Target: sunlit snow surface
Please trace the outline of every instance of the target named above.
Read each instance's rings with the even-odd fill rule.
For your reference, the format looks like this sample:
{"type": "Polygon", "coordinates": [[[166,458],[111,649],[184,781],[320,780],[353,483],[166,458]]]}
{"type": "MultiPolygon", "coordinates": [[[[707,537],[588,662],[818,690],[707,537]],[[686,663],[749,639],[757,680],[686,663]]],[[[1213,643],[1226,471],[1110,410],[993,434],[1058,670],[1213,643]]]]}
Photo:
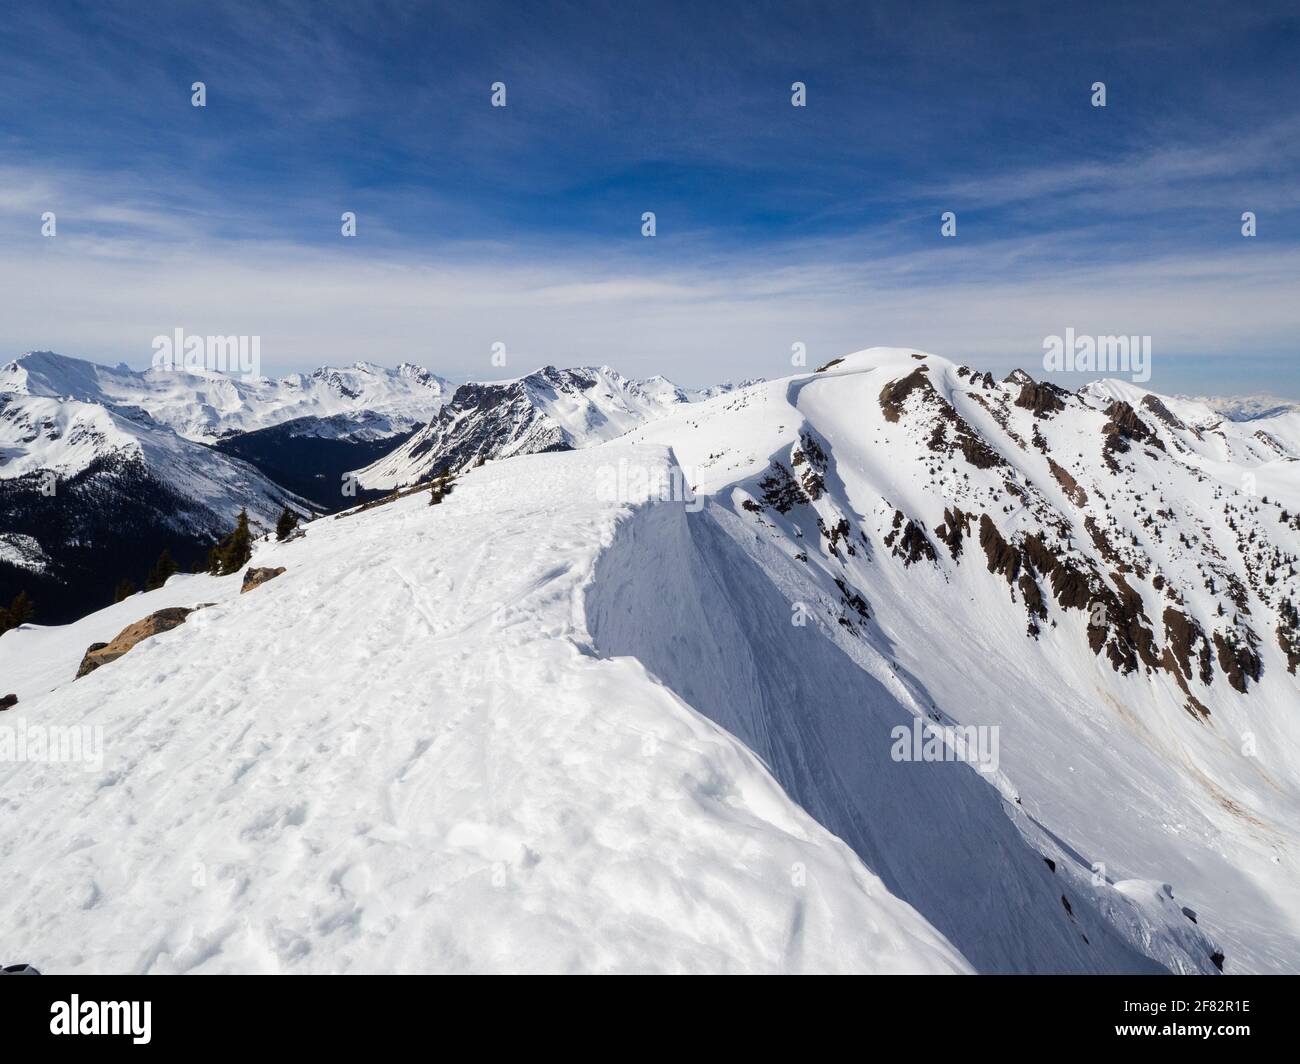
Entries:
{"type": "MultiPolygon", "coordinates": [[[[882,542],[895,507],[936,528],[946,506],[1015,479],[1059,500],[1044,454],[1012,445],[949,362],[928,359],[933,385],[1003,455],[1011,471],[971,470],[935,487],[915,424],[882,419],[879,391],[919,364],[907,350],[855,354],[828,372],[762,384],[692,405],[610,443],[575,452],[511,458],[469,471],[437,508],[422,493],[357,515],[314,522],[300,541],[260,547],[254,565],[286,565],[286,574],[241,597],[237,579],[182,578],[65,629],[25,629],[0,638],[0,688],[23,699],[0,720],[103,727],[103,766],[0,765],[3,960],[61,971],[1142,971],[1213,972],[1218,951],[1228,972],[1300,970],[1296,836],[1300,815],[1300,700],[1257,601],[1265,677],[1244,696],[1222,682],[1198,690],[1212,716],[1196,721],[1166,673],[1121,675],[1088,649],[1084,616],[1056,612],[1038,639],[973,542],[963,560],[904,566],[882,542]],[[890,758],[891,730],[921,714],[1000,728],[998,771],[956,763],[900,763],[890,758]],[[808,430],[831,454],[825,496],[786,515],[749,509],[759,477],[808,430]],[[80,681],[69,682],[84,648],[153,608],[217,602],[80,681]],[[815,519],[852,516],[858,552],[829,555],[815,519]],[[671,483],[679,467],[702,497],[689,504],[646,501],[645,484],[671,483]],[[870,600],[871,621],[846,630],[836,576],[870,600]],[[1243,732],[1255,735],[1257,756],[1240,754],[1243,732]]],[[[1182,511],[1225,546],[1218,500],[1249,469],[1262,492],[1300,509],[1293,439],[1279,418],[1273,443],[1199,405],[1169,401],[1171,412],[1203,431],[1173,463],[1151,468],[1182,511]]],[[[1107,383],[1082,407],[1044,424],[1053,456],[1110,499],[1119,487],[1100,466],[1101,408],[1133,386],[1107,383]]],[[[1171,575],[1193,561],[1134,527],[1171,575]]],[[[1009,504],[994,514],[1008,536],[1034,516],[1009,504]]],[[[1028,438],[1029,412],[1015,409],[1009,429],[1028,438]]]]}
{"type": "Polygon", "coordinates": [[[11,632],[0,640],[0,687],[18,689],[23,700],[0,721],[102,727],[103,765],[0,764],[0,860],[10,885],[0,898],[3,953],[51,972],[612,971],[966,971],[966,962],[935,930],[784,794],[752,753],[649,678],[635,661],[597,658],[584,622],[583,593],[597,555],[632,508],[592,498],[593,456],[529,456],[474,471],[439,508],[420,494],[357,516],[316,522],[302,541],[262,548],[254,564],[287,566],[286,574],[242,596],[236,578],[181,578],[68,628],[11,632]],[[86,643],[157,607],[217,602],[74,684],[69,681],[86,643]]]}

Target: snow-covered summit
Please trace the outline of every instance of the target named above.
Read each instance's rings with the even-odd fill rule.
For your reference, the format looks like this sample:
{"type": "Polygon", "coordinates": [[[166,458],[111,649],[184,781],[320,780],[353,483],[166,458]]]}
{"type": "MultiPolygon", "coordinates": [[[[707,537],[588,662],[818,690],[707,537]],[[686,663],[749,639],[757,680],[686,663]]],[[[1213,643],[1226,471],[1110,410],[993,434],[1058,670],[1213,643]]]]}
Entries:
{"type": "Polygon", "coordinates": [[[463,383],[435,419],[391,453],[357,473],[359,482],[366,488],[389,489],[416,483],[437,472],[464,470],[476,461],[522,454],[573,449],[611,440],[676,408],[733,389],[728,385],[702,392],[685,390],[660,375],[642,380],[625,377],[608,366],[565,369],[548,366],[511,380],[463,383]]]}

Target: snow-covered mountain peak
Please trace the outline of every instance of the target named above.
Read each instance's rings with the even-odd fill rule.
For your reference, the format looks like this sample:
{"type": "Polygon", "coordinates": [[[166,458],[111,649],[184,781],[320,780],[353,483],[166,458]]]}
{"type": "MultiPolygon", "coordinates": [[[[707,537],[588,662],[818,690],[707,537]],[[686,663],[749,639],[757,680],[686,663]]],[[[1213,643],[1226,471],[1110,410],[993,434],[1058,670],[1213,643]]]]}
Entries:
{"type": "Polygon", "coordinates": [[[229,434],[257,430],[302,417],[365,417],[367,433],[399,434],[427,421],[451,393],[451,383],[426,370],[407,364],[394,371],[364,360],[344,368],[322,366],[308,375],[292,374],[280,379],[261,377],[245,379],[202,368],[130,370],[122,365],[114,368],[49,352],[30,352],[0,368],[0,392],[74,399],[111,408],[129,407],[147,410],[154,419],[189,439],[208,442],[229,434]]]}
{"type": "Polygon", "coordinates": [[[696,492],[726,504],[758,541],[823,580],[819,601],[848,636],[874,644],[925,685],[935,706],[965,723],[997,726],[1025,755],[1005,754],[1018,793],[1110,869],[1142,880],[1170,876],[1151,855],[1182,867],[1205,860],[1186,887],[1212,903],[1251,966],[1282,966],[1300,943],[1300,921],[1287,920],[1279,941],[1258,938],[1233,910],[1231,879],[1245,878],[1237,889],[1287,894],[1287,911],[1300,907],[1280,868],[1294,868],[1298,842],[1281,808],[1300,810],[1300,690],[1300,429],[1286,413],[1261,421],[1232,423],[1197,402],[1167,398],[1126,381],[1099,381],[1072,392],[1021,372],[1004,381],[938,357],[904,349],[871,349],[835,360],[818,372],[789,378],[655,421],[626,439],[672,446],[696,492]],[[1193,858],[1164,840],[1158,822],[1092,824],[1096,808],[1114,805],[1116,779],[1132,780],[1130,806],[1152,801],[1219,839],[1193,858]],[[1251,824],[1266,823],[1279,848],[1256,853],[1251,824]],[[1285,800],[1272,789],[1284,778],[1285,800]]]}
{"type": "Polygon", "coordinates": [[[547,365],[518,378],[462,384],[434,420],[390,454],[356,473],[363,488],[388,489],[412,484],[439,472],[462,470],[482,460],[531,453],[573,449],[611,440],[680,406],[704,401],[711,393],[687,391],[661,376],[644,379],[628,378],[608,366],[567,368],[547,365]]]}

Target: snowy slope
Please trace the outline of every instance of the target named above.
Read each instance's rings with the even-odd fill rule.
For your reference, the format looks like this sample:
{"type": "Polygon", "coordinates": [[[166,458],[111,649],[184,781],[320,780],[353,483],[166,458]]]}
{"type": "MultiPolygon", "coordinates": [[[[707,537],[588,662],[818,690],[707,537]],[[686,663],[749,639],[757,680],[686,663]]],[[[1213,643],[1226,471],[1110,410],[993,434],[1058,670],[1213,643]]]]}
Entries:
{"type": "Polygon", "coordinates": [[[271,527],[286,503],[310,513],[310,505],[245,462],[179,436],[142,411],[50,397],[0,393],[0,600],[7,601],[22,590],[37,602],[37,618],[48,623],[79,616],[106,603],[118,579],[131,578],[138,586],[163,548],[185,568],[204,554],[214,538],[230,530],[242,509],[258,527],[271,527]]]}
{"type": "MultiPolygon", "coordinates": [[[[942,936],[781,791],[755,755],[651,678],[635,659],[601,657],[588,630],[586,599],[602,553],[644,522],[647,507],[593,496],[596,462],[585,453],[528,457],[472,471],[439,508],[420,494],[359,514],[314,522],[301,540],[262,547],[253,563],[288,567],[282,576],[243,596],[236,577],[168,587],[69,629],[25,630],[0,637],[0,665],[22,692],[44,689],[85,639],[109,630],[135,606],[211,597],[216,603],[84,678],[26,698],[0,721],[0,730],[32,724],[102,728],[102,764],[0,763],[0,857],[8,884],[0,899],[5,954],[53,972],[604,971],[967,971],[969,966],[942,936]]],[[[630,453],[667,469],[664,450],[630,453]]]]}
{"type": "MultiPolygon", "coordinates": [[[[238,590],[231,580],[204,574],[177,573],[162,588],[134,594],[119,602],[64,626],[25,625],[6,634],[0,641],[0,694],[15,693],[22,704],[65,684],[74,676],[88,646],[96,642],[109,642],[127,626],[160,609],[179,606],[191,608],[225,598],[238,590]]],[[[9,723],[7,719],[0,718],[0,724],[9,723]]]]}
{"type": "Polygon", "coordinates": [[[58,484],[76,479],[89,470],[105,466],[159,482],[190,504],[189,508],[161,515],[179,531],[196,532],[229,525],[242,507],[261,521],[273,523],[289,494],[245,463],[183,438],[138,410],[125,413],[111,411],[103,406],[72,400],[0,394],[0,480],[24,480],[47,471],[56,477],[53,498],[59,498],[58,484]]]}
{"type": "Polygon", "coordinates": [[[451,393],[450,383],[422,368],[406,362],[391,370],[363,361],[346,368],[322,367],[310,374],[294,374],[280,379],[258,378],[249,380],[216,372],[155,368],[138,373],[123,366],[113,368],[48,352],[30,352],[0,368],[0,393],[70,399],[111,408],[138,408],[187,439],[207,442],[233,432],[248,432],[302,417],[328,419],[367,440],[406,432],[429,419],[451,393]]]}
{"type": "MultiPolygon", "coordinates": [[[[1092,869],[1106,886],[1098,903],[1139,896],[1160,905],[1149,916],[1187,906],[1219,950],[1227,971],[1300,971],[1300,713],[1295,663],[1296,556],[1300,553],[1300,466],[1289,452],[1288,414],[1245,424],[1226,421],[1202,404],[1163,399],[1127,384],[1106,381],[1073,395],[1015,374],[1005,382],[908,350],[876,349],[850,356],[827,370],[715,400],[633,432],[627,440],[671,444],[692,485],[728,515],[720,524],[751,547],[760,569],[826,623],[846,652],[880,680],[900,684],[937,719],[998,728],[1002,753],[997,785],[1056,843],[1056,861],[1092,869]],[[1136,882],[1172,883],[1176,906],[1164,892],[1130,887],[1136,882]]],[[[884,876],[978,964],[969,947],[918,899],[884,876]]],[[[763,754],[765,722],[734,730],[763,754]]],[[[712,714],[730,727],[735,704],[717,698],[712,714]]],[[[818,817],[853,843],[832,812],[818,817]]],[[[817,804],[776,771],[805,806],[817,804]]]]}
{"type": "Polygon", "coordinates": [[[1199,973],[1300,970],[1300,719],[1289,645],[1300,495],[1286,424],[1230,423],[1206,407],[1107,381],[1070,394],[1016,373],[1004,382],[914,351],[875,348],[816,372],[682,405],[608,443],[470,468],[438,508],[422,494],[309,526],[303,540],[262,547],[253,564],[286,565],[286,574],[243,597],[229,577],[208,609],[84,679],[41,694],[90,631],[24,629],[0,638],[0,664],[32,698],[17,709],[49,723],[101,724],[107,745],[103,766],[0,765],[0,799],[17,831],[0,837],[0,859],[14,880],[0,913],[22,957],[55,970],[864,970],[1199,973]],[[992,763],[899,758],[896,736],[922,727],[980,726],[995,743],[992,763]]]}
{"type": "Polygon", "coordinates": [[[687,404],[734,389],[728,384],[699,393],[681,389],[661,376],[643,380],[627,379],[608,367],[565,369],[548,366],[516,380],[463,384],[434,420],[384,458],[356,472],[359,484],[370,489],[388,490],[420,482],[437,473],[465,469],[480,461],[532,453],[574,449],[610,440],[687,404]]]}

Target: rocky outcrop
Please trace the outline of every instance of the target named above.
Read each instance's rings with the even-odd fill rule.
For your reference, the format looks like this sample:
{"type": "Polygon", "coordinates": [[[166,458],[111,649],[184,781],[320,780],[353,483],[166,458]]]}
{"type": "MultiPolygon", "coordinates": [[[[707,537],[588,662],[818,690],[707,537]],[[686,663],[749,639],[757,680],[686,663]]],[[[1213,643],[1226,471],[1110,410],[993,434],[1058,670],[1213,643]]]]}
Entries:
{"type": "Polygon", "coordinates": [[[879,400],[883,415],[888,422],[899,422],[907,398],[918,389],[927,390],[933,394],[933,387],[928,379],[926,366],[922,365],[905,377],[888,383],[880,392],[879,400]]]}
{"type": "Polygon", "coordinates": [[[817,501],[825,492],[825,474],[827,466],[827,457],[819,441],[808,432],[802,432],[800,438],[800,445],[795,448],[792,457],[792,466],[800,470],[800,484],[810,501],[817,501]]]}
{"type": "Polygon", "coordinates": [[[884,539],[885,545],[891,548],[894,555],[901,558],[907,567],[923,559],[933,562],[937,562],[937,555],[933,546],[925,535],[924,526],[903,515],[900,511],[895,511],[892,530],[884,539]]]}
{"type": "Polygon", "coordinates": [[[0,711],[7,710],[18,703],[18,697],[14,694],[8,694],[0,698],[0,711]]]}
{"type": "Polygon", "coordinates": [[[773,463],[768,473],[759,483],[763,500],[766,504],[782,514],[788,513],[794,506],[805,504],[810,500],[807,495],[785,466],[779,463],[773,463]]]}
{"type": "Polygon", "coordinates": [[[252,567],[246,570],[241,587],[241,594],[258,587],[286,571],[284,566],[274,568],[264,567],[260,568],[252,567]]]}
{"type": "Polygon", "coordinates": [[[1058,482],[1069,499],[1077,506],[1081,507],[1087,504],[1088,498],[1086,491],[1078,484],[1076,479],[1065,469],[1049,457],[1048,461],[1050,470],[1053,476],[1058,482]]]}
{"type": "Polygon", "coordinates": [[[1141,401],[1141,405],[1169,427],[1178,430],[1187,430],[1187,425],[1169,410],[1161,400],[1153,395],[1145,395],[1141,401]]]}
{"type": "Polygon", "coordinates": [[[1279,622],[1276,632],[1278,643],[1287,660],[1288,673],[1295,674],[1300,661],[1300,615],[1291,601],[1287,599],[1282,601],[1279,610],[1279,622]]]}
{"type": "Polygon", "coordinates": [[[109,643],[93,643],[87,650],[77,671],[76,678],[80,678],[127,653],[130,649],[145,639],[178,626],[195,610],[181,607],[170,607],[158,611],[126,627],[109,643]]]}
{"type": "Polygon", "coordinates": [[[1029,380],[1022,382],[1021,391],[1015,401],[1015,405],[1031,411],[1038,417],[1049,417],[1053,414],[1065,409],[1064,396],[1068,396],[1068,392],[1047,382],[1036,382],[1029,380]]]}
{"type": "Polygon", "coordinates": [[[1242,693],[1246,693],[1250,681],[1258,682],[1262,673],[1262,662],[1248,635],[1244,637],[1231,630],[1225,633],[1215,631],[1213,638],[1220,666],[1232,687],[1242,693]]]}
{"type": "Polygon", "coordinates": [[[935,534],[949,549],[951,555],[956,560],[960,558],[965,540],[970,534],[970,525],[971,517],[956,506],[944,510],[944,522],[935,529],[935,534]]]}
{"type": "Polygon", "coordinates": [[[1110,420],[1103,427],[1105,460],[1112,471],[1118,471],[1119,466],[1115,456],[1129,451],[1131,442],[1146,443],[1161,450],[1165,449],[1162,441],[1127,402],[1116,400],[1107,407],[1105,412],[1110,420]]]}

